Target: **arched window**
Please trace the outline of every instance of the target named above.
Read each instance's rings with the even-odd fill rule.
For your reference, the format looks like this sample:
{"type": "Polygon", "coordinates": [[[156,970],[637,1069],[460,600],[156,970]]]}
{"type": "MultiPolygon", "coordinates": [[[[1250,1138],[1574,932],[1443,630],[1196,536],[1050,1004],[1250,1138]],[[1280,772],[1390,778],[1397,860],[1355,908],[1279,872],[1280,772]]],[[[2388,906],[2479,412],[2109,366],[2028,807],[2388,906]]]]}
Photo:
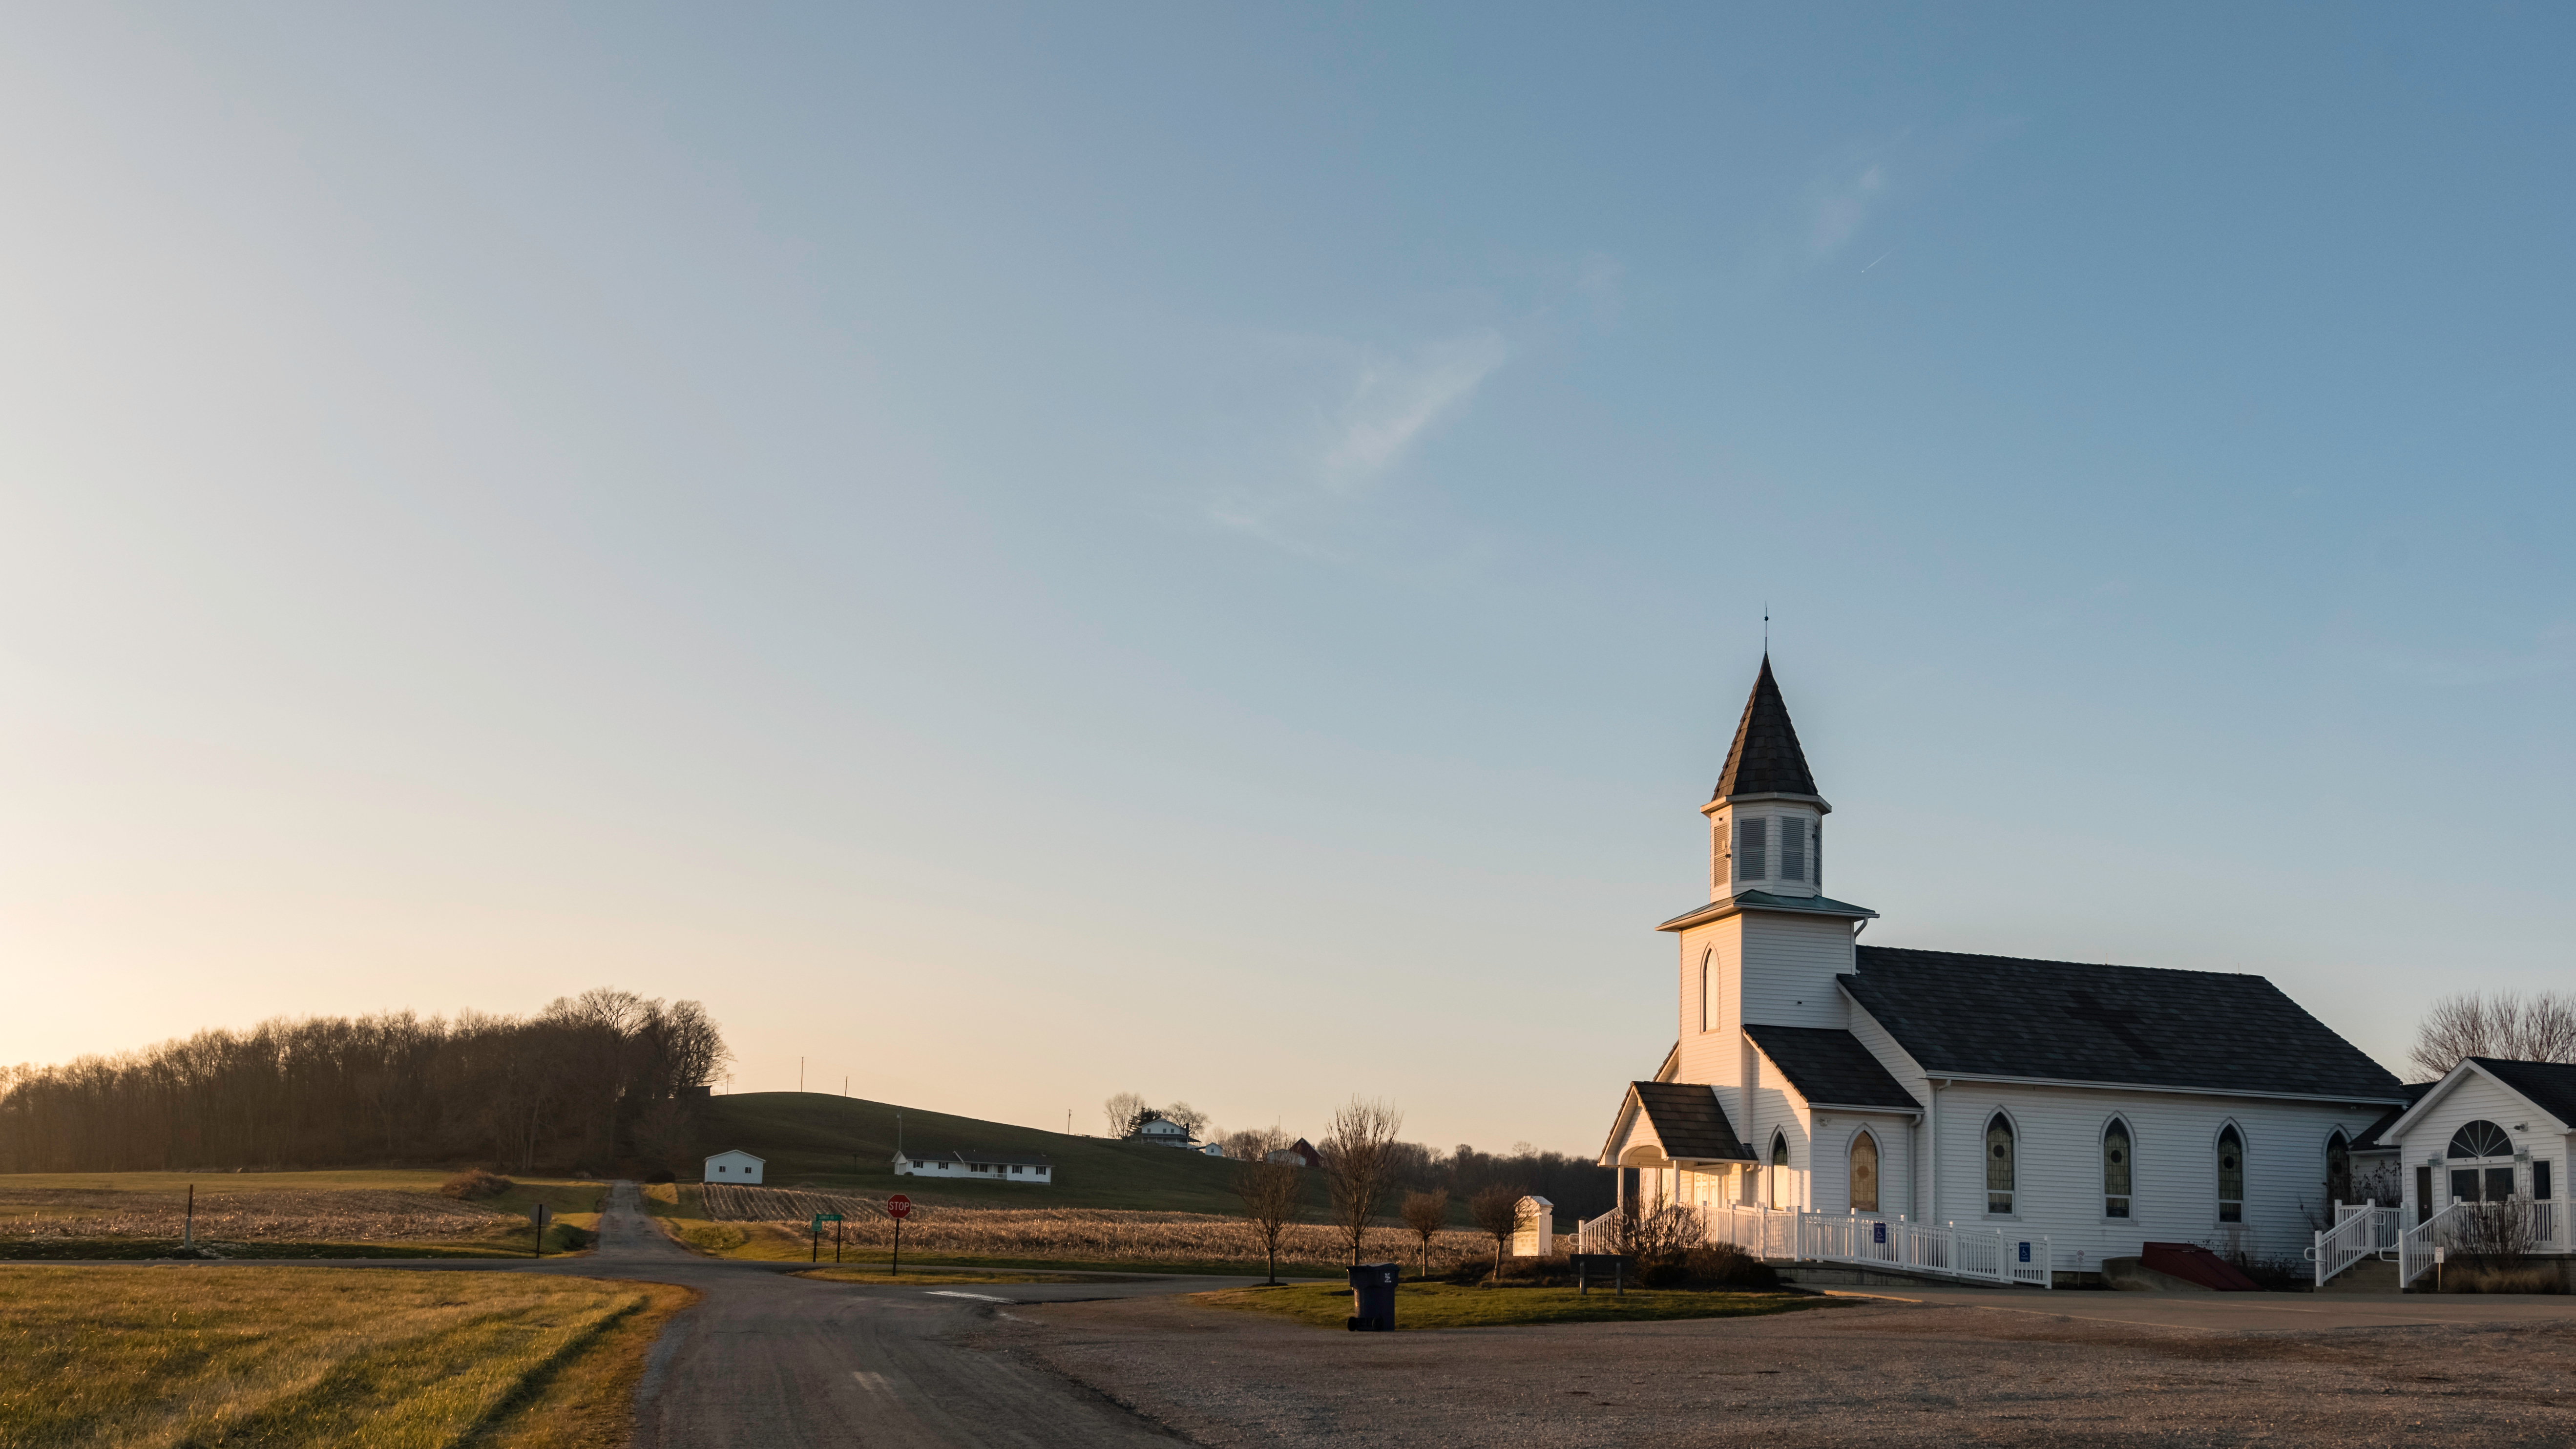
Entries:
{"type": "Polygon", "coordinates": [[[1709,1031],[1717,1029],[1713,995],[1715,985],[1715,952],[1712,948],[1704,952],[1699,975],[1700,1000],[1702,1009],[1702,1031],[1709,1031]]]}
{"type": "Polygon", "coordinates": [[[2102,1139],[2102,1160],[2104,1216],[2111,1219],[2125,1219],[2130,1217],[2133,1170],[2131,1135],[2125,1123],[2115,1118],[2105,1129],[2102,1139]]]}
{"type": "Polygon", "coordinates": [[[1876,1213],[1879,1209],[1879,1181],[1880,1151],[1873,1134],[1864,1129],[1854,1137],[1849,1150],[1849,1206],[1856,1212],[1876,1213]]]}
{"type": "Polygon", "coordinates": [[[2501,1202],[2514,1196],[2514,1168],[2509,1162],[2514,1150],[2509,1135],[2492,1121],[2474,1120],[2463,1125],[2451,1139],[2445,1155],[2454,1161],[2487,1159],[2487,1166],[2453,1166],[2449,1173],[2452,1197],[2467,1201],[2501,1202]]]}
{"type": "Polygon", "coordinates": [[[2015,1168],[2015,1145],[2013,1128],[2008,1118],[1999,1112],[1990,1119],[1985,1135],[1985,1164],[1989,1214],[2008,1215],[2014,1211],[2015,1168]]]}
{"type": "Polygon", "coordinates": [[[1771,1168],[1769,1188],[1769,1206],[1776,1209],[1788,1206],[1785,1200],[1785,1182],[1790,1164],[1790,1149],[1783,1133],[1775,1132],[1771,1153],[1771,1168]]]}
{"type": "Polygon", "coordinates": [[[2245,1178],[2244,1147],[2238,1130],[2231,1124],[2222,1129],[2218,1139],[2216,1154],[2218,1192],[2218,1220],[2223,1223],[2242,1223],[2245,1178]]]}
{"type": "Polygon", "coordinates": [[[2330,1202],[2343,1203],[2353,1196],[2349,1142],[2342,1130],[2330,1133],[2326,1146],[2327,1196],[2330,1202]]]}

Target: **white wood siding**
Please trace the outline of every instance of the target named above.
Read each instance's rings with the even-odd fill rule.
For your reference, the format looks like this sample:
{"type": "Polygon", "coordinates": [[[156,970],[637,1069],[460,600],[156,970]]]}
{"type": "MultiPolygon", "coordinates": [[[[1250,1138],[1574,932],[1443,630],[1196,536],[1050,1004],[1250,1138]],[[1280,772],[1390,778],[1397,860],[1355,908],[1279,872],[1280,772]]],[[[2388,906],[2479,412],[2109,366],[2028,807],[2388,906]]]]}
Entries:
{"type": "Polygon", "coordinates": [[[1738,1066],[1735,1048],[1742,1019],[1740,966],[1743,956],[1741,917],[1732,917],[1681,932],[1677,1023],[1680,1052],[1677,1080],[1716,1086],[1733,1122],[1737,1103],[1738,1066]],[[1713,947],[1717,953],[1717,967],[1712,973],[1712,989],[1717,998],[1712,1016],[1713,1029],[1702,1030],[1699,972],[1702,954],[1713,947]]]}
{"type": "Polygon", "coordinates": [[[2134,1255],[2145,1240],[2223,1244],[2236,1237],[2258,1255],[2295,1258],[2311,1244],[2314,1230],[2301,1206],[2324,1215],[2325,1141],[2334,1128],[2356,1137],[2381,1109],[2180,1094],[1956,1082],[1939,1093],[1938,1204],[1928,1218],[1971,1226],[2005,1226],[2015,1238],[2051,1239],[2060,1269],[2098,1270],[2102,1257],[2134,1255]],[[1986,1125],[1996,1109],[2005,1110],[2016,1126],[2016,1212],[2009,1218],[1987,1217],[1983,1143],[1986,1125]],[[2100,1133],[2116,1111],[2130,1126],[2133,1156],[2132,1215],[2125,1220],[2103,1218],[2100,1133]],[[2246,1198],[2243,1224],[2221,1224],[2217,1217],[2216,1141],[2222,1125],[2233,1121],[2245,1141],[2246,1198]]]}
{"type": "Polygon", "coordinates": [[[1743,917],[1742,1006],[1744,1019],[1752,1023],[1837,1028],[1845,1025],[1843,998],[1834,978],[1855,971],[1854,944],[1849,920],[1748,911],[1743,917]]]}
{"type": "MultiPolygon", "coordinates": [[[[2456,1084],[2429,1108],[2417,1122],[2409,1126],[2399,1144],[2408,1222],[2416,1220],[2415,1170],[2435,1157],[2446,1157],[2449,1142],[2460,1127],[2473,1120],[2489,1120],[2505,1130],[2517,1150],[2530,1152],[2533,1161],[2551,1161],[2554,1199],[2566,1200],[2569,1138],[2550,1129],[2551,1119],[2515,1092],[2482,1075],[2472,1074],[2456,1084]]],[[[2433,1205],[2438,1208],[2448,1202],[2447,1168],[2435,1166],[2433,1205]]],[[[2529,1166],[2516,1163],[2516,1192],[2528,1193],[2532,1187],[2529,1166]]]]}

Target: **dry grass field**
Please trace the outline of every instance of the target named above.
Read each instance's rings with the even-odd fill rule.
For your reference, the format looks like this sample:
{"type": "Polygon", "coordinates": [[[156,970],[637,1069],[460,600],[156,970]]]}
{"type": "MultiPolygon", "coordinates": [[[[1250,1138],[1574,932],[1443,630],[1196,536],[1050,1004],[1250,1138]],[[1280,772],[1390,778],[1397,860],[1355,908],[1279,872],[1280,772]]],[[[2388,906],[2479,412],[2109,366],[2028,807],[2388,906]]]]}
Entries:
{"type": "Polygon", "coordinates": [[[440,1195],[441,1172],[386,1170],[265,1174],[60,1174],[0,1176],[0,1256],[31,1257],[57,1245],[112,1242],[175,1243],[181,1236],[188,1186],[196,1188],[195,1238],[200,1244],[248,1246],[366,1244],[463,1251],[507,1252],[526,1249],[528,1208],[543,1200],[566,1225],[587,1226],[605,1188],[596,1182],[531,1180],[498,1197],[469,1202],[440,1195]]]}
{"type": "MultiPolygon", "coordinates": [[[[1239,1272],[1263,1264],[1260,1246],[1244,1219],[1213,1214],[1062,1208],[1002,1208],[918,1202],[903,1228],[903,1252],[908,1260],[1031,1265],[1080,1264],[1239,1272]]],[[[891,1255],[894,1222],[884,1215],[882,1197],[786,1187],[662,1185],[647,1190],[648,1205],[685,1244],[717,1256],[771,1259],[808,1257],[808,1225],[818,1212],[843,1215],[844,1259],[883,1262],[891,1255]]],[[[1317,1223],[1292,1226],[1281,1246],[1281,1268],[1337,1270],[1348,1258],[1339,1236],[1317,1223]]],[[[1491,1258],[1492,1239],[1455,1229],[1442,1232],[1431,1245],[1427,1264],[1434,1273],[1491,1258]]],[[[1416,1265],[1416,1238],[1389,1225],[1372,1229],[1366,1256],[1416,1265]]],[[[827,1235],[821,1253],[828,1262],[832,1245],[827,1235]]]]}
{"type": "Polygon", "coordinates": [[[250,1444],[283,1448],[352,1444],[401,1449],[470,1444],[555,1449],[622,1444],[635,1375],[660,1323],[692,1298],[683,1288],[544,1276],[286,1268],[61,1268],[5,1266],[0,1275],[0,1449],[69,1449],[250,1444]]]}

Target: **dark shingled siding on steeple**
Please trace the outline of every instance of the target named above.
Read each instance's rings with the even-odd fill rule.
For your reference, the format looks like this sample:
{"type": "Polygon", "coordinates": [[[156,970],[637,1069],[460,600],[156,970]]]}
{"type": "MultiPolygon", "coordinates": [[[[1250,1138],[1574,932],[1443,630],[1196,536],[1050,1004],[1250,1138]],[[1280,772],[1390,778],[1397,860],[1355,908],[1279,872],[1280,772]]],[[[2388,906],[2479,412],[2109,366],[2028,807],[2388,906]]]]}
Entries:
{"type": "Polygon", "coordinates": [[[1818,793],[1766,654],[1736,733],[1713,799],[1745,794],[1781,794],[1814,796],[1818,793]]]}

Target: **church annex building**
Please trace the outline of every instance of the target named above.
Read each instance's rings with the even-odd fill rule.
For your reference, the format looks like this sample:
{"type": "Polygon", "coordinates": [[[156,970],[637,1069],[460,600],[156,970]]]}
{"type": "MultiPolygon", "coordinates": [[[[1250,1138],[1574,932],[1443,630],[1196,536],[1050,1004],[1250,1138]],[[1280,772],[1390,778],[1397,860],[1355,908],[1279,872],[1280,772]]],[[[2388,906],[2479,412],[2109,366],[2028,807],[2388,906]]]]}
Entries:
{"type": "Polygon", "coordinates": [[[1652,1078],[1626,1086],[1600,1161],[1619,1170],[1621,1214],[1694,1207],[1709,1233],[1774,1259],[1813,1258],[2044,1287],[2139,1254],[2149,1243],[2198,1244],[2225,1255],[2349,1264],[2400,1257],[2401,1284],[2424,1268],[2445,1227],[2484,1202],[2515,1204],[2544,1254],[2571,1248],[2561,1197],[2576,1132],[2576,1067],[2468,1061],[2441,1082],[2407,1086],[2261,976],[2037,960],[1859,944],[1875,912],[1824,893],[1824,798],[1820,796],[1766,657],[1708,804],[1709,900],[1661,924],[1677,940],[1677,1042],[1652,1078]]]}

